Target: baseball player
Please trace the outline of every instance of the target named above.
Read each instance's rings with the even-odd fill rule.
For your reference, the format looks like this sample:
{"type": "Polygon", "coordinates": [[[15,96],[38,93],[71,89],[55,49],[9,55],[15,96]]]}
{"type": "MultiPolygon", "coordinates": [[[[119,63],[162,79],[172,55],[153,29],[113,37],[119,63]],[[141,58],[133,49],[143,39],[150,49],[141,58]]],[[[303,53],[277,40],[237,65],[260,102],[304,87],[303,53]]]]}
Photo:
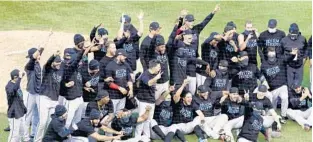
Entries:
{"type": "Polygon", "coordinates": [[[121,138],[122,135],[123,137],[123,132],[119,132],[100,124],[100,113],[98,110],[94,109],[92,109],[90,113],[89,118],[85,118],[83,119],[78,123],[76,125],[75,131],[72,133],[71,142],[80,142],[99,141],[108,141],[117,140],[121,138]],[[106,136],[98,134],[95,130],[96,126],[105,132],[117,134],[117,136],[106,136]]]}
{"type": "Polygon", "coordinates": [[[144,13],[142,12],[139,13],[138,18],[140,25],[139,31],[137,31],[135,27],[130,23],[132,18],[127,15],[122,15],[120,22],[121,22],[121,25],[116,39],[113,40],[116,42],[121,40],[122,42],[123,40],[123,44],[120,44],[123,46],[117,46],[117,49],[121,49],[121,48],[125,50],[127,54],[127,62],[131,67],[133,72],[134,71],[136,70],[136,60],[139,59],[139,39],[141,38],[143,31],[143,19],[144,13]]]}
{"type": "Polygon", "coordinates": [[[71,58],[68,60],[66,60],[66,65],[65,65],[63,70],[63,74],[60,86],[60,95],[64,96],[66,100],[65,99],[64,106],[67,108],[68,112],[68,117],[66,123],[66,127],[68,128],[70,127],[72,123],[77,123],[80,119],[81,117],[80,115],[75,113],[81,113],[78,108],[83,102],[82,96],[83,94],[82,90],[83,86],[81,73],[78,70],[78,65],[83,55],[84,49],[83,47],[81,52],[80,50],[78,54],[70,54],[71,58]],[[73,117],[75,116],[80,116],[80,117],[73,117]]]}
{"type": "Polygon", "coordinates": [[[230,75],[228,73],[228,66],[229,66],[227,61],[226,60],[222,60],[219,62],[218,69],[215,70],[216,74],[215,77],[207,77],[204,83],[204,84],[207,88],[211,88],[213,92],[214,91],[225,91],[229,90],[230,83],[229,82],[230,75]]]}
{"type": "Polygon", "coordinates": [[[268,22],[268,29],[261,33],[259,37],[258,44],[260,48],[259,47],[259,52],[262,62],[267,58],[267,48],[270,47],[274,47],[276,53],[278,58],[281,58],[283,55],[283,51],[281,45],[281,40],[286,36],[285,32],[278,29],[277,28],[277,20],[275,19],[270,19],[268,22]]]}
{"type": "Polygon", "coordinates": [[[156,37],[160,32],[161,28],[158,22],[152,22],[149,27],[149,32],[148,36],[145,37],[142,42],[140,46],[140,51],[139,55],[140,57],[140,61],[143,67],[144,72],[146,70],[147,70],[149,65],[148,64],[152,57],[151,55],[153,55],[155,50],[155,41],[156,37]]]}
{"type": "Polygon", "coordinates": [[[61,105],[57,105],[55,108],[54,114],[51,115],[52,120],[51,121],[44,136],[42,140],[42,142],[47,142],[62,141],[68,139],[70,135],[72,132],[73,131],[66,128],[65,129],[65,124],[67,117],[67,111],[65,107],[61,105]]]}
{"type": "Polygon", "coordinates": [[[304,130],[309,131],[312,127],[312,115],[311,111],[312,97],[311,93],[308,88],[301,87],[301,85],[296,83],[298,83],[299,82],[295,82],[291,89],[289,93],[289,97],[290,105],[291,106],[287,111],[287,115],[291,120],[295,120],[304,130]]]}
{"type": "Polygon", "coordinates": [[[238,46],[238,37],[239,35],[236,31],[237,28],[235,23],[233,21],[229,21],[229,23],[228,21],[225,27],[229,26],[232,27],[233,27],[233,35],[232,39],[238,46]]]}
{"type": "Polygon", "coordinates": [[[241,34],[238,37],[239,50],[241,51],[245,51],[248,53],[249,59],[249,63],[252,64],[257,65],[257,49],[258,47],[257,40],[259,36],[259,33],[258,33],[256,28],[253,27],[252,21],[247,21],[245,24],[245,31],[241,34]]]}
{"type": "Polygon", "coordinates": [[[287,62],[287,76],[288,86],[292,86],[295,81],[297,81],[301,83],[303,79],[303,60],[307,55],[307,43],[305,37],[303,37],[299,31],[299,27],[296,23],[292,23],[294,24],[291,24],[289,29],[289,33],[286,37],[281,40],[281,45],[284,51],[284,55],[288,58],[292,58],[292,61],[287,62]]]}
{"type": "Polygon", "coordinates": [[[106,76],[105,73],[106,72],[105,69],[108,64],[112,61],[114,60],[114,58],[116,50],[116,46],[114,42],[112,41],[108,41],[105,46],[107,47],[105,47],[107,51],[105,56],[101,59],[99,63],[100,69],[100,73],[99,84],[98,82],[99,89],[103,89],[107,90],[108,88],[107,84],[104,82],[108,82],[108,80],[105,81],[106,76]]]}
{"type": "Polygon", "coordinates": [[[115,54],[116,56],[114,60],[109,63],[108,64],[105,69],[106,72],[105,75],[109,82],[107,83],[109,87],[108,91],[110,95],[110,99],[111,99],[113,103],[114,113],[118,110],[123,109],[125,106],[126,97],[124,96],[133,97],[133,85],[132,80],[130,74],[133,72],[129,69],[129,65],[126,62],[127,54],[125,50],[123,49],[118,49],[115,54]]]}
{"type": "Polygon", "coordinates": [[[187,80],[185,80],[182,86],[174,93],[173,100],[174,104],[173,105],[173,122],[176,126],[176,129],[180,131],[184,134],[189,134],[194,131],[200,142],[202,142],[206,141],[205,136],[204,138],[204,133],[201,128],[200,125],[201,124],[205,121],[205,117],[201,110],[200,111],[198,107],[192,103],[192,96],[193,96],[190,92],[184,91],[184,88],[187,84],[187,80]],[[195,117],[196,114],[198,115],[199,116],[195,117]],[[196,113],[195,115],[194,112],[196,113]]]}
{"type": "MultiPolygon", "coordinates": [[[[43,47],[42,47],[38,49],[36,48],[32,48],[28,50],[28,54],[27,58],[29,58],[29,60],[25,67],[25,69],[27,76],[27,87],[26,89],[28,93],[24,96],[25,98],[25,105],[27,108],[27,113],[25,117],[25,127],[24,129],[26,130],[24,138],[28,137],[33,138],[37,130],[37,126],[39,122],[39,116],[37,106],[39,98],[40,88],[42,81],[42,73],[40,63],[39,64],[40,57],[44,49],[43,47]],[[32,125],[31,132],[31,137],[30,135],[28,130],[29,130],[30,125],[32,125]]],[[[25,141],[29,140],[29,138],[25,140],[25,141]]]]}
{"type": "Polygon", "coordinates": [[[39,116],[39,122],[36,135],[35,136],[35,141],[37,142],[42,141],[42,139],[49,123],[51,119],[50,120],[50,115],[54,113],[55,108],[58,104],[58,99],[60,88],[60,84],[62,77],[62,75],[60,69],[61,63],[62,61],[59,55],[59,51],[58,51],[48,59],[47,63],[44,65],[42,73],[43,73],[43,77],[42,84],[40,90],[38,106],[39,116]]]}
{"type": "Polygon", "coordinates": [[[244,106],[242,97],[238,94],[238,88],[234,87],[233,87],[229,89],[229,94],[225,93],[222,98],[221,98],[219,103],[221,104],[221,112],[222,114],[226,114],[228,117],[228,121],[223,127],[220,134],[222,134],[220,138],[226,141],[235,142],[232,132],[232,129],[239,129],[242,127],[244,118],[243,113],[244,115],[244,106]]]}
{"type": "Polygon", "coordinates": [[[271,92],[272,96],[272,104],[275,110],[277,106],[278,97],[280,97],[281,101],[281,110],[282,122],[285,122],[286,114],[288,107],[288,90],[287,83],[286,62],[284,59],[280,58],[277,57],[276,47],[267,47],[266,51],[267,57],[262,61],[261,68],[261,72],[264,76],[269,86],[269,91],[271,92]]]}
{"type": "Polygon", "coordinates": [[[222,96],[224,92],[220,91],[213,91],[209,88],[203,85],[200,85],[197,90],[197,95],[194,96],[192,100],[193,100],[193,105],[195,105],[196,109],[196,110],[200,110],[203,114],[205,118],[204,119],[204,124],[201,125],[202,130],[210,137],[214,139],[219,139],[219,131],[228,120],[228,118],[226,114],[214,115],[214,108],[215,108],[219,105],[219,101],[222,96]]]}
{"type": "Polygon", "coordinates": [[[150,129],[149,124],[152,119],[154,114],[155,104],[155,86],[157,82],[161,77],[162,73],[160,70],[161,70],[161,66],[158,60],[153,60],[149,61],[149,69],[143,72],[143,73],[139,78],[139,85],[137,94],[136,98],[138,99],[138,105],[139,115],[143,115],[145,112],[145,108],[148,106],[152,107],[151,108],[148,119],[147,118],[148,121],[141,123],[137,125],[136,130],[135,137],[140,137],[143,133],[146,137],[150,138],[150,129]]]}
{"type": "Polygon", "coordinates": [[[96,109],[96,110],[100,111],[100,122],[102,125],[109,126],[114,117],[113,110],[113,104],[109,97],[109,93],[106,90],[100,89],[98,92],[97,96],[94,101],[89,102],[87,105],[86,110],[86,114],[85,112],[86,117],[89,117],[92,109],[96,109]]]}
{"type": "Polygon", "coordinates": [[[24,125],[24,121],[25,121],[24,117],[27,111],[27,109],[24,104],[23,99],[23,94],[21,89],[20,88],[20,84],[21,80],[24,75],[18,70],[16,69],[10,72],[11,79],[7,84],[5,88],[6,93],[7,95],[8,105],[7,116],[9,119],[10,133],[8,138],[8,142],[18,142],[22,140],[21,137],[24,137],[24,141],[25,140],[29,139],[29,137],[25,137],[24,132],[25,134],[24,125]]]}
{"type": "Polygon", "coordinates": [[[126,109],[119,110],[113,120],[111,125],[114,130],[121,131],[123,132],[123,136],[121,137],[121,141],[128,142],[142,141],[145,142],[150,141],[150,139],[144,136],[138,136],[134,137],[133,135],[136,125],[137,125],[144,122],[148,119],[151,108],[152,107],[148,106],[145,108],[145,112],[144,114],[139,116],[133,115],[132,115],[131,111],[130,111],[126,109]]]}
{"type": "Polygon", "coordinates": [[[95,45],[90,51],[94,53],[94,59],[100,62],[100,61],[106,54],[106,49],[105,44],[107,43],[108,39],[108,31],[103,27],[102,23],[97,26],[95,26],[92,30],[90,34],[90,41],[94,41],[95,45]],[[97,36],[96,34],[97,32],[97,36]]]}

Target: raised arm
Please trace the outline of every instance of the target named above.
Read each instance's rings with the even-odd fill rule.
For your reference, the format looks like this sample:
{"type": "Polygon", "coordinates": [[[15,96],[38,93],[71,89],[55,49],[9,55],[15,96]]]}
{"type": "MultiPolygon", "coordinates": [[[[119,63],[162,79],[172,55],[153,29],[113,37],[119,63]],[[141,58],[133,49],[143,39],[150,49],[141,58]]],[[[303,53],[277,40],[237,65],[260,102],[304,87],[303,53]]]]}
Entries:
{"type": "Polygon", "coordinates": [[[216,5],[214,10],[200,23],[194,26],[193,29],[197,30],[198,33],[200,33],[211,20],[214,16],[214,14],[220,10],[220,6],[219,5],[220,4],[216,5]]]}

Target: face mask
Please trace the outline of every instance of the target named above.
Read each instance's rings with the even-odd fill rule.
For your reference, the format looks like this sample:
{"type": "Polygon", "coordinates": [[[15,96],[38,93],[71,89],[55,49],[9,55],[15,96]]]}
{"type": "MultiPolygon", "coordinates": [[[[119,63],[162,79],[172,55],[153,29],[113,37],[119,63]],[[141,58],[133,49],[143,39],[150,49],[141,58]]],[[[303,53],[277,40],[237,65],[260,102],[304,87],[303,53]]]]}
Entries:
{"type": "Polygon", "coordinates": [[[248,35],[253,32],[251,31],[245,30],[244,33],[246,35],[248,35]]]}
{"type": "Polygon", "coordinates": [[[276,60],[276,53],[274,52],[268,52],[268,60],[272,62],[275,62],[276,60]]]}
{"type": "Polygon", "coordinates": [[[245,59],[240,62],[240,66],[244,67],[248,66],[249,60],[250,59],[245,59]]]}
{"type": "Polygon", "coordinates": [[[224,67],[220,66],[219,69],[223,74],[227,73],[228,68],[226,67],[224,67]]]}
{"type": "Polygon", "coordinates": [[[290,39],[293,40],[297,40],[298,35],[290,35],[290,39]]]}
{"type": "Polygon", "coordinates": [[[268,28],[269,33],[276,33],[277,29],[275,28],[271,29],[273,28],[268,28]]]}
{"type": "Polygon", "coordinates": [[[162,104],[162,106],[166,107],[170,107],[171,103],[170,101],[164,101],[162,104]]]}

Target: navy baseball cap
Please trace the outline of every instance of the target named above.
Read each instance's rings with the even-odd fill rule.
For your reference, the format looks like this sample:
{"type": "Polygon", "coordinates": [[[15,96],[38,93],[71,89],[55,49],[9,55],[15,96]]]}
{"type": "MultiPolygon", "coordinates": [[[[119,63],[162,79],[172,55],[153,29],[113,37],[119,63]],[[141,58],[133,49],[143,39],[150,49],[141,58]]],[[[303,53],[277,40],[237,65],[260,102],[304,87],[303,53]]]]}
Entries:
{"type": "Polygon", "coordinates": [[[93,59],[93,61],[92,59],[89,63],[89,69],[91,70],[95,70],[99,69],[99,65],[100,65],[98,61],[93,59]]]}
{"type": "MultiPolygon", "coordinates": [[[[130,23],[131,21],[131,17],[128,15],[124,15],[123,17],[125,18],[125,22],[130,23]]],[[[120,17],[120,22],[122,22],[122,17],[120,17]]]]}
{"type": "Polygon", "coordinates": [[[149,27],[150,30],[157,30],[161,28],[162,27],[160,27],[158,22],[152,22],[149,27]]]}
{"type": "Polygon", "coordinates": [[[66,48],[64,51],[64,57],[66,55],[70,55],[75,54],[75,50],[72,48],[66,48]]]}
{"type": "Polygon", "coordinates": [[[98,110],[94,109],[92,109],[90,113],[90,118],[91,120],[100,119],[100,112],[98,110]]]}
{"type": "Polygon", "coordinates": [[[187,31],[186,29],[183,33],[183,35],[188,35],[192,34],[192,32],[189,28],[187,31]]]}
{"type": "Polygon", "coordinates": [[[64,115],[67,111],[67,109],[62,105],[57,105],[55,108],[55,113],[54,114],[58,117],[64,115]]]}
{"type": "Polygon", "coordinates": [[[98,31],[98,35],[103,36],[104,35],[108,35],[108,31],[104,28],[99,28],[98,31]]]}
{"type": "Polygon", "coordinates": [[[62,62],[62,60],[60,56],[56,56],[53,62],[58,63],[62,62]]]}
{"type": "Polygon", "coordinates": [[[107,91],[103,89],[99,89],[97,95],[95,99],[96,101],[100,100],[105,97],[109,96],[109,95],[108,91],[107,91]]]}
{"type": "Polygon", "coordinates": [[[289,31],[289,33],[294,34],[299,34],[299,28],[297,24],[296,23],[292,23],[290,26],[289,31]]]}
{"type": "Polygon", "coordinates": [[[19,72],[21,72],[17,69],[13,69],[15,70],[12,70],[10,74],[12,80],[13,79],[15,78],[13,77],[19,77],[19,72]]]}
{"type": "Polygon", "coordinates": [[[189,14],[185,16],[185,20],[189,22],[193,22],[195,20],[193,15],[191,14],[189,14]]]}
{"type": "Polygon", "coordinates": [[[38,49],[33,47],[34,48],[30,48],[28,51],[28,56],[27,54],[26,58],[30,58],[38,49]]]}
{"type": "Polygon", "coordinates": [[[121,55],[125,56],[126,57],[127,57],[127,53],[126,53],[125,49],[118,49],[116,52],[116,56],[121,55]]]}
{"type": "Polygon", "coordinates": [[[238,88],[236,87],[231,87],[229,91],[229,93],[238,93],[238,88]]]}
{"type": "Polygon", "coordinates": [[[164,37],[161,35],[157,35],[156,38],[156,46],[165,45],[164,37]]]}
{"type": "Polygon", "coordinates": [[[226,26],[230,26],[234,28],[236,28],[236,24],[232,21],[228,22],[226,26]]]}
{"type": "Polygon", "coordinates": [[[211,92],[211,89],[203,85],[200,85],[197,90],[198,90],[199,93],[202,93],[211,92]]]}
{"type": "Polygon", "coordinates": [[[86,40],[85,39],[81,34],[75,34],[74,37],[74,44],[77,45],[82,42],[86,40]]]}
{"type": "Polygon", "coordinates": [[[219,66],[226,67],[228,67],[228,61],[224,60],[222,60],[219,62],[219,66]]]}
{"type": "Polygon", "coordinates": [[[260,85],[258,88],[259,93],[260,92],[263,92],[264,93],[268,91],[267,87],[264,85],[260,85]]]}
{"type": "Polygon", "coordinates": [[[275,19],[270,19],[268,23],[268,28],[273,28],[271,29],[276,28],[277,24],[277,20],[275,19]]]}

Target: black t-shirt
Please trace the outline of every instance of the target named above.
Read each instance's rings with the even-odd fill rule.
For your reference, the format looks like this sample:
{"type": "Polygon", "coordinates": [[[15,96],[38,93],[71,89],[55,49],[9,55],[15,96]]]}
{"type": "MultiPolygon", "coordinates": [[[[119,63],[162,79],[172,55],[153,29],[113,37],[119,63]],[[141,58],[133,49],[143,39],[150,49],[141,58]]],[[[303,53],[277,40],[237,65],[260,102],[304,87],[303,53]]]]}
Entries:
{"type": "MultiPolygon", "coordinates": [[[[129,69],[129,65],[128,67],[127,63],[118,63],[116,62],[118,61],[114,60],[107,65],[105,71],[106,69],[106,77],[104,78],[111,77],[115,80],[113,82],[119,86],[125,88],[126,90],[128,86],[127,83],[132,80],[131,79],[130,75],[131,71],[129,69]]],[[[124,98],[124,95],[118,90],[110,89],[108,90],[111,99],[120,99],[124,98]]]]}
{"type": "Polygon", "coordinates": [[[199,109],[194,105],[193,104],[189,105],[186,105],[184,104],[182,98],[180,101],[173,105],[173,123],[176,124],[183,123],[187,123],[193,121],[195,115],[194,112],[199,109]]]}
{"type": "Polygon", "coordinates": [[[148,71],[150,70],[146,70],[140,77],[140,84],[139,82],[140,87],[138,88],[137,99],[140,101],[148,103],[155,103],[155,85],[149,86],[148,84],[149,80],[153,79],[156,75],[157,74],[152,74],[148,71]]]}
{"type": "Polygon", "coordinates": [[[311,107],[312,105],[312,99],[311,99],[308,97],[301,101],[300,100],[300,99],[302,95],[302,90],[301,93],[296,93],[294,90],[290,89],[289,90],[288,94],[289,96],[289,102],[290,102],[289,104],[290,108],[299,110],[303,110],[303,111],[311,107]]]}
{"type": "Polygon", "coordinates": [[[105,56],[100,60],[99,65],[100,63],[99,68],[100,66],[99,70],[100,69],[99,73],[100,71],[99,86],[100,87],[101,87],[106,90],[108,90],[108,86],[105,82],[104,84],[104,80],[106,76],[106,67],[110,62],[114,60],[114,57],[111,57],[105,56]]]}
{"type": "Polygon", "coordinates": [[[164,73],[160,76],[162,77],[157,81],[157,83],[161,83],[159,84],[167,82],[169,80],[169,76],[168,61],[168,57],[167,53],[162,54],[155,52],[154,53],[152,57],[152,59],[155,59],[159,61],[161,65],[161,71],[164,73]]]}
{"type": "Polygon", "coordinates": [[[243,115],[244,113],[244,105],[241,103],[234,102],[232,101],[228,98],[222,103],[221,112],[222,114],[226,114],[228,116],[229,120],[231,120],[239,117],[243,115]]]}
{"type": "Polygon", "coordinates": [[[112,129],[113,129],[117,131],[124,131],[124,136],[120,139],[122,140],[126,140],[133,137],[133,133],[136,129],[137,122],[138,118],[138,116],[131,115],[128,120],[124,122],[123,120],[116,117],[112,120],[112,125],[111,123],[112,129]]]}
{"type": "Polygon", "coordinates": [[[212,91],[226,91],[228,87],[229,83],[229,77],[228,73],[224,74],[219,70],[216,70],[216,76],[214,78],[208,77],[206,79],[204,83],[204,85],[212,89],[212,91]]]}
{"type": "Polygon", "coordinates": [[[155,107],[154,117],[153,117],[156,121],[159,124],[157,125],[161,125],[167,127],[171,125],[172,123],[173,114],[173,110],[171,105],[171,101],[163,101],[161,104],[155,107]]]}
{"type": "Polygon", "coordinates": [[[98,106],[98,105],[96,101],[93,101],[88,103],[86,109],[85,114],[88,118],[90,115],[90,113],[92,109],[95,109],[100,111],[101,118],[103,118],[108,115],[108,114],[113,113],[113,104],[111,100],[108,103],[108,104],[101,106],[103,107],[98,106]]]}
{"type": "MultiPolygon", "coordinates": [[[[254,32],[253,35],[251,39],[247,42],[246,47],[243,51],[246,51],[248,53],[249,59],[249,63],[252,64],[257,65],[257,50],[258,46],[257,41],[258,40],[254,32]]],[[[246,32],[242,33],[244,36],[244,40],[246,40],[248,36],[248,33],[244,33],[246,32]]]]}
{"type": "Polygon", "coordinates": [[[269,91],[275,90],[276,89],[282,86],[287,84],[287,71],[286,64],[282,59],[278,58],[277,58],[276,62],[272,63],[268,62],[267,60],[262,62],[261,67],[261,71],[264,76],[266,79],[270,88],[269,87],[269,91]]]}
{"type": "Polygon", "coordinates": [[[283,55],[283,50],[280,43],[281,39],[285,37],[286,35],[284,31],[278,30],[274,33],[269,33],[269,31],[267,30],[263,32],[262,32],[259,37],[258,44],[263,54],[262,55],[259,53],[261,58],[266,59],[267,59],[267,48],[270,47],[275,47],[275,52],[276,50],[277,57],[282,57],[283,55]]]}
{"type": "Polygon", "coordinates": [[[94,127],[95,128],[92,124],[90,119],[89,118],[85,118],[78,123],[77,124],[78,129],[73,132],[72,135],[73,136],[83,137],[87,137],[92,134],[95,133],[94,127]]]}
{"type": "MultiPolygon", "coordinates": [[[[223,41],[220,45],[220,51],[221,55],[220,60],[224,60],[228,61],[229,65],[228,68],[232,69],[233,68],[237,65],[233,62],[231,60],[232,57],[236,57],[238,56],[238,52],[235,52],[235,50],[233,46],[228,42],[230,41],[223,41]]],[[[239,48],[237,40],[234,40],[234,41],[238,48],[239,48]]]]}
{"type": "Polygon", "coordinates": [[[268,98],[266,96],[262,99],[257,99],[257,94],[255,93],[249,93],[249,98],[250,104],[251,104],[254,111],[255,112],[259,114],[262,114],[262,111],[266,111],[271,109],[273,108],[272,104],[268,98]]]}
{"type": "Polygon", "coordinates": [[[222,94],[221,92],[211,92],[208,96],[208,98],[206,99],[203,98],[198,96],[199,95],[193,96],[193,104],[196,109],[197,110],[201,110],[205,117],[209,117],[214,116],[214,109],[219,103],[219,99],[221,98],[222,94]]]}
{"type": "MultiPolygon", "coordinates": [[[[187,72],[186,70],[187,75],[192,77],[196,77],[196,64],[192,63],[194,62],[189,62],[187,65],[187,72]]],[[[197,58],[198,51],[198,47],[196,46],[192,46],[188,47],[188,49],[186,53],[189,59],[190,58],[197,58]]]]}
{"type": "Polygon", "coordinates": [[[88,66],[86,69],[87,71],[81,71],[83,84],[84,84],[84,87],[86,87],[85,85],[88,81],[91,84],[90,89],[91,87],[94,91],[95,92],[90,91],[90,92],[87,91],[83,88],[82,87],[83,91],[83,98],[84,102],[87,102],[94,101],[97,95],[98,90],[98,86],[100,75],[99,71],[97,74],[92,74],[94,75],[89,74],[88,71],[88,66]]]}
{"type": "Polygon", "coordinates": [[[232,87],[236,87],[238,88],[240,92],[239,94],[242,94],[243,90],[249,91],[248,90],[252,93],[257,86],[257,79],[261,77],[261,74],[259,70],[256,65],[252,64],[250,64],[246,67],[238,67],[237,69],[233,69],[231,73],[231,74],[235,75],[232,78],[232,87]]]}

